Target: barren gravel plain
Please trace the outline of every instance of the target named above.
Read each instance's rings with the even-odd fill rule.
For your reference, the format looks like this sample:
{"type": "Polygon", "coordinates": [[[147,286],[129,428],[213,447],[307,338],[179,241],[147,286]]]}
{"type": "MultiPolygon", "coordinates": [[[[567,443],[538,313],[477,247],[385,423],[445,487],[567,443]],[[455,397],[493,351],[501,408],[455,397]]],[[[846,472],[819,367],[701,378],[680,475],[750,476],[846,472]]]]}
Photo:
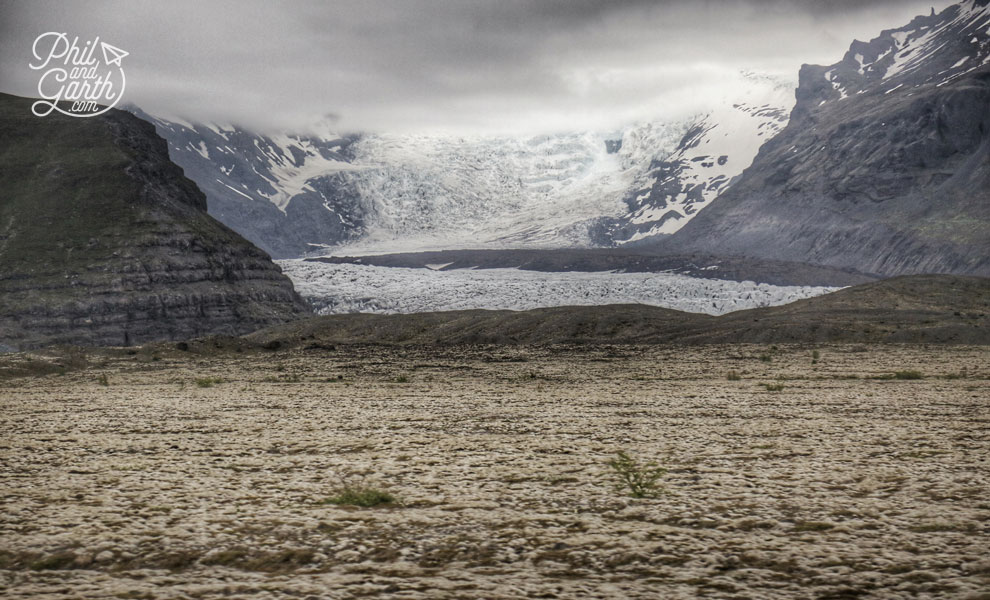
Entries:
{"type": "Polygon", "coordinates": [[[170,349],[0,356],[0,598],[18,598],[602,598],[990,598],[990,352],[985,347],[859,346],[738,346],[638,347],[634,346],[407,348],[364,346],[198,354],[170,349]],[[619,451],[666,468],[657,497],[634,498],[618,488],[610,461],[619,451]],[[346,485],[390,492],[396,501],[368,508],[326,503],[346,485]]]}

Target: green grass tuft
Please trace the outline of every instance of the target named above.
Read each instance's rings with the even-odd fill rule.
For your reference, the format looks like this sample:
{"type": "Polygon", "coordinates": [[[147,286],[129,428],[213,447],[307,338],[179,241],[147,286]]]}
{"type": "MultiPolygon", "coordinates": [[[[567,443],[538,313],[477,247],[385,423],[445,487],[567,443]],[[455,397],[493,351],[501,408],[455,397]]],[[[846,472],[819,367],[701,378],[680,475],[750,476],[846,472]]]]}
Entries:
{"type": "Polygon", "coordinates": [[[223,379],[219,377],[206,377],[204,378],[199,378],[195,379],[196,385],[201,388],[209,388],[214,386],[214,385],[223,383],[223,379]]]}
{"type": "Polygon", "coordinates": [[[614,471],[619,481],[616,487],[616,491],[628,491],[629,495],[635,498],[650,498],[657,497],[663,491],[658,482],[662,476],[666,474],[666,469],[659,467],[656,463],[651,461],[641,465],[624,451],[619,451],[614,459],[610,460],[608,464],[614,471]]]}
{"type": "Polygon", "coordinates": [[[383,505],[390,505],[396,503],[396,499],[394,495],[389,492],[370,487],[345,487],[336,491],[334,495],[322,501],[321,504],[345,505],[364,507],[373,507],[383,505]]]}
{"type": "Polygon", "coordinates": [[[903,371],[896,371],[893,378],[903,380],[915,380],[922,379],[925,377],[921,371],[913,370],[905,370],[903,371]]]}

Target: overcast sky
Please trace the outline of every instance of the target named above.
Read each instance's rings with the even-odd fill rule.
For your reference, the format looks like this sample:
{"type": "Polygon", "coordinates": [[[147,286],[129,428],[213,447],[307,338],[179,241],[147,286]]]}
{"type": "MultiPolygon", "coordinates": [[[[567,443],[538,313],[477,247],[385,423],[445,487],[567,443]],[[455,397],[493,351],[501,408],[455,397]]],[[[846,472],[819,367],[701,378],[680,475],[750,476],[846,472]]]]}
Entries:
{"type": "Polygon", "coordinates": [[[839,61],[854,38],[869,40],[883,29],[903,26],[914,16],[953,4],[948,0],[668,0],[332,0],[327,2],[211,1],[0,1],[0,91],[37,96],[38,72],[28,69],[35,36],[52,30],[89,40],[96,36],[131,53],[122,62],[128,80],[124,100],[157,112],[201,120],[240,123],[259,129],[299,130],[329,114],[338,118],[337,129],[352,131],[532,132],[571,129],[610,129],[639,118],[678,117],[703,109],[706,95],[740,70],[762,71],[794,82],[801,63],[830,64],[839,61]]]}

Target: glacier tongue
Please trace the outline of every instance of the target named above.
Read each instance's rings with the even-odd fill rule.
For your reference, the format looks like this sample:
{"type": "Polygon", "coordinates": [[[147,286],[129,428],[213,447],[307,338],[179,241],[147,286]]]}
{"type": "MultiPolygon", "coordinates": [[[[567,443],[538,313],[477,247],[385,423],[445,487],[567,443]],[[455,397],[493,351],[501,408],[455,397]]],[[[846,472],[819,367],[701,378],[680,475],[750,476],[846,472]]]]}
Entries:
{"type": "Polygon", "coordinates": [[[544,272],[507,269],[449,270],[415,269],[348,264],[335,264],[297,260],[283,260],[278,262],[297,290],[321,315],[361,312],[391,314],[472,309],[519,310],[558,306],[619,304],[644,304],[691,312],[718,315],[738,310],[783,304],[837,290],[833,287],[783,286],[698,278],[668,273],[544,272]]]}

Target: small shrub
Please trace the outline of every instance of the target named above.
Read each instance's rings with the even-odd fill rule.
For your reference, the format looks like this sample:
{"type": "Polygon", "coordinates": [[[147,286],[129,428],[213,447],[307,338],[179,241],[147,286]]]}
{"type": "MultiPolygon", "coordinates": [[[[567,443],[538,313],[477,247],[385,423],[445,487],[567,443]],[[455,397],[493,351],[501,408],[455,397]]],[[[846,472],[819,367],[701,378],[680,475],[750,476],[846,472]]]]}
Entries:
{"type": "Polygon", "coordinates": [[[786,386],[782,383],[763,383],[763,385],[767,391],[782,391],[786,386]]]}
{"type": "Polygon", "coordinates": [[[103,386],[107,386],[111,385],[109,383],[108,377],[105,373],[100,375],[97,379],[98,383],[103,386]]]}
{"type": "Polygon", "coordinates": [[[397,499],[389,492],[370,487],[362,486],[348,486],[339,489],[330,497],[321,502],[321,504],[346,505],[365,507],[394,504],[397,499]]]}
{"type": "Polygon", "coordinates": [[[223,383],[223,379],[219,377],[207,377],[205,378],[199,378],[195,379],[196,385],[201,388],[208,388],[212,387],[217,384],[223,383]]]}
{"type": "Polygon", "coordinates": [[[727,374],[727,380],[732,381],[737,381],[741,380],[741,375],[737,372],[733,370],[730,370],[727,374]]]}
{"type": "Polygon", "coordinates": [[[768,363],[772,361],[772,357],[768,354],[762,354],[758,357],[761,362],[765,362],[768,363]]]}
{"type": "Polygon", "coordinates": [[[812,359],[818,361],[816,360],[820,359],[820,352],[817,350],[813,350],[812,353],[812,359]]]}
{"type": "Polygon", "coordinates": [[[395,383],[408,383],[410,380],[408,376],[406,375],[401,375],[397,377],[394,379],[395,383]]]}
{"type": "Polygon", "coordinates": [[[906,370],[902,371],[897,371],[893,374],[895,379],[904,380],[915,380],[922,379],[924,376],[921,371],[913,370],[906,370]]]}
{"type": "Polygon", "coordinates": [[[619,451],[616,457],[607,463],[614,471],[620,482],[616,487],[617,492],[628,491],[629,495],[636,498],[657,497],[663,490],[659,487],[658,482],[662,476],[666,474],[666,469],[659,467],[656,463],[651,461],[641,465],[624,451],[619,451]]]}

